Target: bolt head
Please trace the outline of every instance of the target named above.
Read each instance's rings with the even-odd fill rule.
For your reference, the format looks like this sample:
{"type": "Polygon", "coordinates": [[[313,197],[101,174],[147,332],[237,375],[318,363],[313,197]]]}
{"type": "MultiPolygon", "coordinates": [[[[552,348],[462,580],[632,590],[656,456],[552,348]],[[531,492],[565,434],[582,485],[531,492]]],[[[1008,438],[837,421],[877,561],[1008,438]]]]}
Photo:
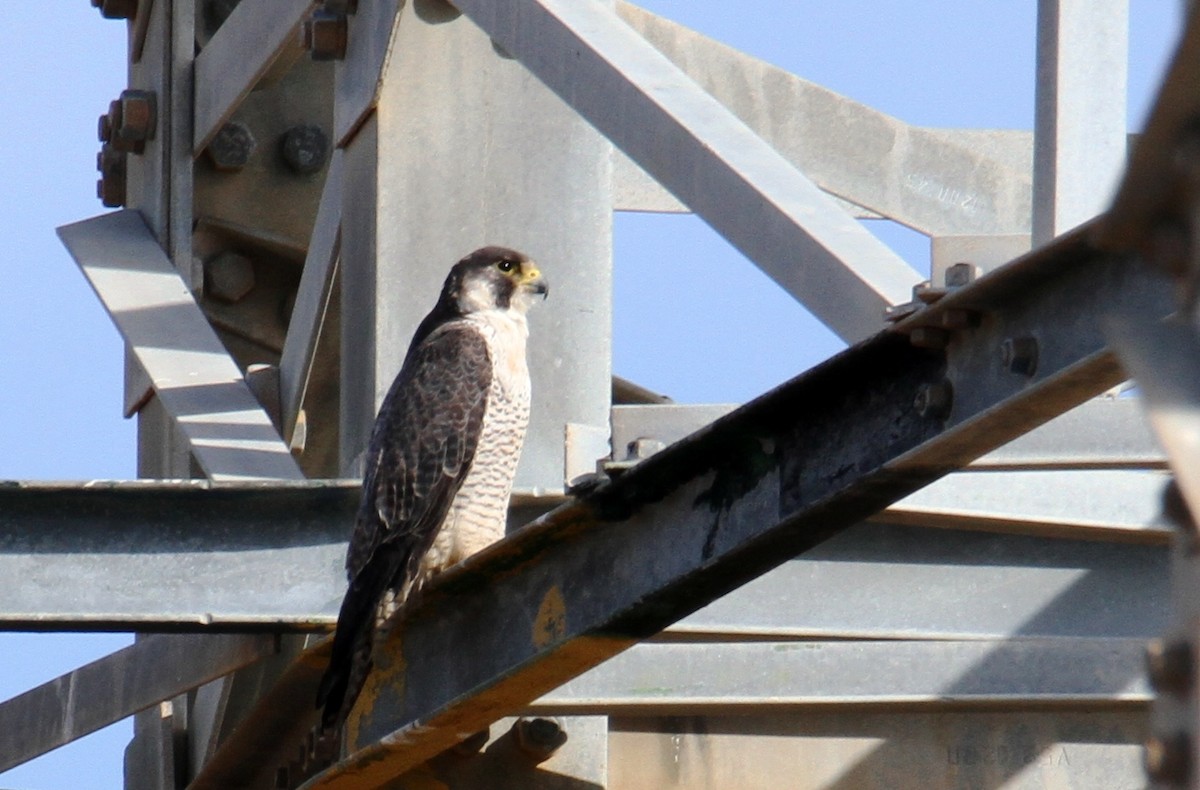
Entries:
{"type": "Polygon", "coordinates": [[[1156,783],[1182,785],[1188,782],[1192,769],[1190,741],[1187,734],[1182,731],[1169,735],[1156,734],[1150,737],[1145,746],[1144,758],[1145,770],[1149,778],[1156,783]]]}
{"type": "Polygon", "coordinates": [[[1181,695],[1187,693],[1194,684],[1195,663],[1192,645],[1184,640],[1165,641],[1161,640],[1154,640],[1147,645],[1146,652],[1147,673],[1152,686],[1156,691],[1173,693],[1181,695]]]}
{"type": "Polygon", "coordinates": [[[227,251],[218,254],[205,262],[204,271],[205,293],[214,299],[228,303],[235,303],[245,298],[255,286],[256,281],[252,262],[245,256],[227,251]]]}
{"type": "Polygon", "coordinates": [[[216,169],[223,172],[236,172],[246,167],[257,146],[257,142],[248,126],[240,122],[230,122],[223,125],[206,148],[206,154],[216,169]]]}
{"type": "Polygon", "coordinates": [[[948,267],[945,273],[945,284],[947,288],[961,287],[969,284],[980,275],[980,267],[968,262],[959,262],[948,267]]]}
{"type": "Polygon", "coordinates": [[[303,44],[310,52],[312,59],[317,61],[340,60],[345,58],[348,35],[347,16],[343,13],[318,11],[304,23],[302,30],[303,44]]]}
{"type": "Polygon", "coordinates": [[[944,419],[949,416],[953,403],[953,388],[949,381],[943,380],[936,382],[923,384],[918,390],[914,400],[914,407],[922,418],[933,419],[944,419]]]}
{"type": "Polygon", "coordinates": [[[314,125],[297,125],[289,129],[281,139],[281,154],[287,166],[296,174],[309,175],[319,172],[324,166],[327,160],[329,151],[329,140],[321,127],[314,125]]]}
{"type": "Polygon", "coordinates": [[[120,98],[110,106],[108,125],[113,146],[119,150],[131,153],[143,153],[146,141],[154,137],[156,118],[156,107],[155,94],[150,91],[130,89],[122,92],[120,98]]]}
{"type": "Polygon", "coordinates": [[[1036,372],[1038,364],[1039,350],[1037,339],[1031,336],[1010,338],[1003,341],[1000,350],[1002,363],[1012,373],[1031,378],[1036,372]]]}
{"type": "Polygon", "coordinates": [[[568,739],[568,735],[558,722],[549,718],[536,718],[532,719],[520,719],[513,727],[517,746],[521,751],[537,763],[543,762],[551,757],[568,739]]]}

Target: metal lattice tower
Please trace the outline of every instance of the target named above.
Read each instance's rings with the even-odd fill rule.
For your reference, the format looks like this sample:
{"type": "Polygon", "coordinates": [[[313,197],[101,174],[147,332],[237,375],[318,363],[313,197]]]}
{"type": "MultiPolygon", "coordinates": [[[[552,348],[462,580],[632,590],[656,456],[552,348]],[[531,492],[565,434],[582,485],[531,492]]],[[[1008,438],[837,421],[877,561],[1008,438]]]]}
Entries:
{"type": "Polygon", "coordinates": [[[139,419],[139,482],[0,487],[0,569],[37,580],[0,592],[0,621],[11,627],[140,631],[135,645],[0,705],[3,769],[135,713],[127,788],[638,787],[822,787],[1040,787],[1054,780],[1095,787],[1142,783],[1142,742],[1152,779],[1166,786],[1200,786],[1195,774],[1194,557],[1196,490],[1198,156],[1200,17],[1193,11],[1148,126],[1127,157],[1125,82],[1128,0],[1039,1],[1036,133],[915,128],[626,3],[595,0],[240,0],[93,0],[105,16],[129,19],[129,85],[101,121],[101,200],[114,211],[58,230],[127,342],[126,408],[139,419]],[[374,414],[448,262],[487,242],[510,244],[553,266],[555,296],[537,322],[531,362],[539,397],[510,512],[510,537],[444,574],[396,626],[348,727],[342,751],[311,739],[313,693],[345,582],[340,566],[357,494],[358,461],[374,414]],[[675,405],[611,374],[612,211],[694,211],[850,344],[846,352],[740,408],[675,405]],[[931,237],[934,267],[927,282],[856,221],[891,218],[931,237]],[[575,498],[564,488],[600,464],[613,482],[575,498]],[[63,583],[84,569],[103,593],[82,601],[63,583]],[[1128,377],[1142,385],[1143,398],[1096,398],[1128,377]],[[1150,652],[1156,702],[1141,668],[1147,639],[1170,636],[1150,652]],[[1177,480],[1166,496],[1174,533],[1159,513],[1168,466],[1177,480]],[[51,552],[41,525],[58,523],[51,552]]]}

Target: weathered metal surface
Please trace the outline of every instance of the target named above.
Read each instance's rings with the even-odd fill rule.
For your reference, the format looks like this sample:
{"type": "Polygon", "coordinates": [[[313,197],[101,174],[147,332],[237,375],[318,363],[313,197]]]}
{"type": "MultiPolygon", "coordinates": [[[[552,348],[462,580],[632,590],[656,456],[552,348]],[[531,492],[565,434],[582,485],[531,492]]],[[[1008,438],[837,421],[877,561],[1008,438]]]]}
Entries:
{"type": "Polygon", "coordinates": [[[69,624],[78,629],[128,628],[217,629],[230,627],[306,629],[324,628],[334,615],[346,582],[342,565],[358,497],[358,484],[353,481],[324,481],[320,483],[217,484],[200,481],[167,483],[129,481],[86,485],[26,484],[0,486],[0,564],[21,584],[6,584],[0,594],[0,619],[8,628],[61,629],[69,624]],[[64,621],[64,606],[73,610],[64,621]]]}
{"type": "Polygon", "coordinates": [[[1130,260],[1104,259],[1075,234],[944,298],[932,310],[953,299],[991,313],[985,325],[959,333],[943,354],[915,348],[901,335],[886,333],[849,350],[647,460],[599,492],[556,511],[445,573],[396,627],[347,729],[351,756],[307,787],[375,786],[455,743],[456,733],[469,732],[623,650],[727,591],[1002,443],[1118,382],[1122,376],[1089,313],[1133,303],[1149,318],[1171,310],[1166,283],[1130,260]],[[995,365],[996,333],[1012,321],[1034,324],[1048,337],[1062,336],[1061,345],[1045,348],[1035,375],[1015,385],[976,390],[970,385],[995,365]],[[922,388],[940,381],[948,371],[957,378],[954,402],[944,415],[921,414],[914,404],[922,388]],[[1090,305],[1087,319],[1069,308],[1082,302],[1090,305]],[[458,669],[452,676],[441,670],[451,660],[458,669]],[[605,586],[579,583],[588,579],[606,579],[605,586]],[[471,650],[462,649],[463,634],[470,634],[471,650]]]}
{"type": "Polygon", "coordinates": [[[1151,693],[1143,676],[1145,642],[1138,639],[1024,639],[997,641],[874,641],[641,644],[541,697],[526,709],[535,715],[603,713],[612,716],[716,715],[832,705],[916,706],[995,705],[1013,706],[1148,703],[1151,693]]]}
{"type": "Polygon", "coordinates": [[[1084,471],[962,472],[950,475],[895,503],[876,517],[888,523],[1066,537],[1145,542],[1166,546],[1171,536],[1169,525],[1161,517],[1160,499],[1167,480],[1166,475],[1128,470],[1088,470],[1084,471]]]}
{"type": "Polygon", "coordinates": [[[220,127],[232,116],[237,107],[278,59],[296,60],[303,51],[297,36],[301,23],[317,4],[315,0],[245,0],[236,5],[234,10],[195,58],[194,118],[192,132],[193,153],[199,157],[220,127]]]}
{"type": "MultiPolygon", "coordinates": [[[[376,108],[401,15],[415,13],[415,8],[397,0],[371,0],[358,3],[353,19],[349,25],[345,57],[335,63],[334,133],[332,138],[337,146],[347,146],[366,119],[376,108]]],[[[437,2],[423,4],[435,17],[448,15],[448,11],[437,2]]]]}
{"type": "Polygon", "coordinates": [[[137,643],[0,704],[0,730],[5,733],[0,752],[0,771],[4,771],[76,739],[246,665],[275,652],[275,638],[269,635],[217,635],[195,636],[160,635],[141,639],[137,643]]]}
{"type": "MultiPolygon", "coordinates": [[[[551,284],[550,298],[531,311],[528,353],[533,389],[532,416],[516,478],[516,486],[547,491],[562,490],[564,479],[564,430],[567,424],[606,427],[610,408],[611,364],[611,145],[517,62],[501,54],[485,33],[446,4],[433,2],[405,6],[400,12],[375,112],[364,122],[345,149],[340,277],[342,290],[341,429],[342,475],[357,476],[355,459],[364,451],[377,408],[400,366],[414,329],[434,304],[451,265],[474,249],[492,243],[519,249],[537,261],[551,284]]],[[[344,68],[353,69],[357,39],[379,33],[362,29],[377,17],[364,2],[350,19],[351,39],[344,68]]]]}
{"type": "MultiPolygon", "coordinates": [[[[996,131],[957,135],[955,130],[936,130],[913,126],[805,80],[631,4],[620,1],[616,8],[622,19],[826,192],[930,235],[1004,233],[1028,233],[1030,212],[1030,153],[1033,142],[1027,133],[996,131]],[[990,138],[1022,140],[1019,146],[996,144],[990,138]],[[1014,147],[1020,152],[1015,158],[1008,151],[1014,147]]],[[[647,209],[645,198],[633,208],[647,209]]],[[[645,189],[627,195],[650,195],[645,189]]]]}
{"type": "Polygon", "coordinates": [[[919,787],[924,790],[1086,788],[1144,788],[1141,742],[1147,730],[1142,707],[1118,706],[1074,711],[1000,711],[971,709],[930,712],[916,711],[831,710],[762,716],[623,717],[611,720],[610,753],[610,786],[624,790],[739,788],[759,790],[785,786],[792,790],[890,790],[919,787]]]}
{"type": "MultiPolygon", "coordinates": [[[[24,582],[0,588],[0,622],[11,628],[93,629],[98,627],[195,629],[258,628],[305,631],[331,626],[346,584],[341,561],[358,496],[357,480],[280,484],[98,482],[86,485],[28,484],[0,486],[0,575],[24,582]],[[90,579],[81,592],[78,579],[90,579]]],[[[893,638],[1001,637],[1009,635],[1150,636],[1161,619],[1155,605],[1165,597],[1165,553],[1161,548],[868,524],[859,525],[709,605],[669,629],[681,638],[708,635],[893,638]],[[898,582],[885,602],[873,595],[871,581],[884,578],[898,582]]],[[[1079,526],[1080,534],[1140,537],[1138,519],[1153,516],[1150,489],[1115,484],[1090,506],[1061,489],[1062,504],[1034,478],[1011,497],[1043,501],[1025,505],[1025,518],[1039,518],[1033,504],[1047,509],[1038,533],[1073,535],[1064,522],[1096,508],[1092,523],[1079,526]]],[[[965,497],[954,498],[957,473],[910,497],[925,508],[897,506],[918,524],[936,517],[941,525],[1013,530],[1023,506],[1008,502],[990,511],[977,503],[974,515],[991,519],[974,526],[965,497]],[[952,512],[927,516],[930,500],[952,512]]],[[[562,501],[519,492],[510,515],[513,528],[562,501]]],[[[1003,482],[1006,474],[973,475],[1003,482]]]]}
{"type": "Polygon", "coordinates": [[[1032,232],[1033,245],[1040,245],[1102,212],[1119,178],[1126,162],[1129,0],[1038,0],[1037,64],[1032,232]]]}
{"type": "MultiPolygon", "coordinates": [[[[1158,469],[1166,467],[1166,457],[1144,422],[1139,401],[1133,398],[1102,398],[1087,402],[1061,415],[972,462],[969,468],[996,470],[1047,469],[1111,469],[1118,468],[1158,469]]],[[[733,404],[655,404],[651,405],[615,405],[612,414],[612,445],[618,459],[629,443],[641,437],[652,438],[667,444],[677,441],[736,408],[733,404]]]]}
{"type": "Polygon", "coordinates": [[[281,396],[281,410],[284,436],[291,441],[314,367],[318,343],[327,314],[332,307],[331,300],[339,247],[342,194],[342,154],[340,150],[333,154],[327,174],[295,301],[288,326],[288,332],[279,363],[281,396]]]}
{"type": "Polygon", "coordinates": [[[201,312],[186,285],[136,211],[125,210],[60,227],[57,232],[101,300],[153,385],[158,399],[188,441],[193,455],[210,479],[267,478],[295,479],[303,476],[267,416],[247,386],[242,375],[201,312]]]}
{"type": "Polygon", "coordinates": [[[731,113],[602,4],[549,0],[527,0],[507,4],[470,0],[455,5],[608,138],[846,340],[856,341],[878,330],[883,306],[905,301],[919,276],[731,113]]]}
{"type": "Polygon", "coordinates": [[[1168,599],[1168,553],[1165,547],[1054,539],[862,523],[851,528],[672,625],[665,633],[673,639],[725,640],[738,636],[749,639],[988,639],[1045,637],[1145,639],[1162,629],[1167,614],[1162,603],[1168,599]]]}

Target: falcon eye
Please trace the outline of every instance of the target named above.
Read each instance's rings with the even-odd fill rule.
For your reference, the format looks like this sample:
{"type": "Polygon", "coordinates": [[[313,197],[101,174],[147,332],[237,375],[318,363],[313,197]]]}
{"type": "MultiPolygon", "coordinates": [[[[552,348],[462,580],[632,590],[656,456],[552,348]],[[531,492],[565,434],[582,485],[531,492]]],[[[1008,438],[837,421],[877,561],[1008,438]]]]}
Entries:
{"type": "Polygon", "coordinates": [[[505,259],[501,259],[496,264],[497,268],[502,272],[507,273],[512,272],[517,266],[516,262],[505,259]]]}

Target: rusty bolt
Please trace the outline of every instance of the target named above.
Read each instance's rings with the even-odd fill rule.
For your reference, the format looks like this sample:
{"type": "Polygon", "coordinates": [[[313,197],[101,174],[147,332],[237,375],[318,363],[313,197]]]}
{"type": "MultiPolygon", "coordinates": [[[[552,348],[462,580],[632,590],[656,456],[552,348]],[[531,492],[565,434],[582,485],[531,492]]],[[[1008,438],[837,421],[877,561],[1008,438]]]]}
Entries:
{"type": "Polygon", "coordinates": [[[126,175],[127,167],[126,162],[127,156],[124,152],[118,151],[109,143],[105,143],[97,157],[97,168],[102,177],[97,181],[97,196],[105,207],[114,208],[123,206],[126,201],[126,175]]]}
{"type": "Polygon", "coordinates": [[[950,338],[949,332],[941,328],[926,326],[913,328],[909,336],[910,342],[914,347],[938,350],[945,348],[950,338]]]}
{"type": "Polygon", "coordinates": [[[205,293],[215,299],[229,303],[236,303],[245,297],[255,286],[255,276],[252,262],[246,256],[227,251],[218,254],[206,261],[204,269],[205,293]]]}
{"type": "Polygon", "coordinates": [[[296,125],[287,130],[281,139],[280,150],[286,164],[295,173],[305,175],[313,174],[320,171],[324,165],[328,156],[329,144],[328,138],[319,125],[296,125]]]}
{"type": "Polygon", "coordinates": [[[110,142],[112,135],[112,125],[109,113],[99,116],[98,123],[98,138],[100,142],[105,143],[110,142]]]}
{"type": "Polygon", "coordinates": [[[959,262],[948,267],[945,273],[945,284],[947,288],[952,288],[961,287],[969,284],[975,280],[980,274],[980,268],[973,264],[966,262],[959,262]]]}
{"type": "Polygon", "coordinates": [[[953,402],[953,389],[949,381],[942,380],[937,382],[924,384],[919,388],[914,401],[914,407],[922,418],[943,419],[949,415],[953,402]]]}
{"type": "Polygon", "coordinates": [[[100,10],[102,17],[109,19],[130,19],[136,16],[138,8],[138,0],[91,0],[92,6],[100,10]]]}
{"type": "Polygon", "coordinates": [[[540,763],[550,758],[568,739],[568,735],[557,721],[547,718],[522,719],[517,720],[513,727],[518,749],[536,763],[540,763]]]}
{"type": "Polygon", "coordinates": [[[1146,661],[1148,677],[1154,689],[1161,692],[1169,692],[1182,695],[1190,689],[1194,682],[1194,652],[1191,645],[1186,641],[1182,640],[1167,642],[1160,640],[1154,640],[1146,648],[1146,661]]]}
{"type": "Polygon", "coordinates": [[[228,122],[221,127],[207,147],[205,152],[216,169],[223,172],[236,172],[245,167],[256,148],[257,142],[249,128],[241,122],[228,122]]]}
{"type": "Polygon", "coordinates": [[[1037,339],[1031,336],[1005,339],[1001,346],[1001,355],[1003,364],[1012,373],[1032,378],[1037,369],[1039,352],[1037,339]]]}
{"type": "Polygon", "coordinates": [[[1146,744],[1144,757],[1146,773],[1151,780],[1160,784],[1181,786],[1187,784],[1191,773],[1191,763],[1190,742],[1186,733],[1178,732],[1171,735],[1152,735],[1146,744]]]}
{"type": "Polygon", "coordinates": [[[340,60],[345,58],[348,34],[347,18],[344,13],[317,11],[305,22],[302,29],[302,42],[304,47],[310,51],[312,59],[317,61],[340,60]]]}
{"type": "Polygon", "coordinates": [[[131,89],[122,92],[118,100],[111,103],[108,114],[100,120],[99,135],[102,141],[111,142],[114,148],[120,151],[141,154],[144,150],[145,142],[154,138],[156,119],[156,103],[155,94],[150,91],[131,89]]]}

